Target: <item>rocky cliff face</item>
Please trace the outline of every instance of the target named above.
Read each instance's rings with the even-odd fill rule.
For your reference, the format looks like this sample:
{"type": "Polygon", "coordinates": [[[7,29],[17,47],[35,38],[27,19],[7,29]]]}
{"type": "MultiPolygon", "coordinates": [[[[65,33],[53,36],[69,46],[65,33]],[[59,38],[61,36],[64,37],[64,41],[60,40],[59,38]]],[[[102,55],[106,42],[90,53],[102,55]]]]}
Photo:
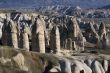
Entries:
{"type": "Polygon", "coordinates": [[[110,46],[109,44],[110,42],[108,38],[109,36],[109,31],[110,33],[108,26],[104,23],[98,23],[98,24],[94,21],[82,21],[82,19],[80,19],[74,16],[70,16],[66,15],[62,16],[53,16],[49,15],[45,16],[40,14],[34,13],[13,12],[9,12],[5,13],[1,12],[0,15],[0,28],[2,35],[1,33],[0,43],[1,47],[0,48],[0,73],[50,73],[100,73],[109,73],[109,69],[110,65],[109,66],[110,56],[109,51],[110,46]],[[4,46],[8,46],[9,47],[4,47],[4,46]]]}

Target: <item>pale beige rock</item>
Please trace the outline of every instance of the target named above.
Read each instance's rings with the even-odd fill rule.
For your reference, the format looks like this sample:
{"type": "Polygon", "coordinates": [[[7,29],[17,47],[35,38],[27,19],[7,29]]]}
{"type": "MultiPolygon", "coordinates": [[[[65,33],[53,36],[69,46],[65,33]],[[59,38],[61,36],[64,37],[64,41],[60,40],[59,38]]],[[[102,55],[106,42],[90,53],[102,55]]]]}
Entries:
{"type": "Polygon", "coordinates": [[[28,30],[27,28],[24,24],[23,34],[22,32],[23,38],[23,48],[27,50],[28,52],[30,48],[29,47],[29,43],[28,30]]]}
{"type": "Polygon", "coordinates": [[[18,41],[17,34],[15,33],[11,33],[12,41],[12,45],[14,48],[18,48],[18,41]]]}
{"type": "Polygon", "coordinates": [[[19,53],[14,57],[11,59],[15,61],[14,62],[18,65],[21,70],[28,71],[28,69],[25,64],[25,59],[23,55],[24,54],[19,53]]]}
{"type": "Polygon", "coordinates": [[[18,44],[17,31],[17,24],[11,20],[10,21],[11,34],[12,45],[14,48],[18,48],[18,44]]]}
{"type": "Polygon", "coordinates": [[[53,73],[57,73],[61,72],[60,66],[56,66],[54,67],[48,72],[53,73]]]}
{"type": "Polygon", "coordinates": [[[60,53],[60,37],[59,28],[57,26],[53,28],[50,35],[50,47],[53,51],[53,52],[57,54],[60,53]]]}
{"type": "Polygon", "coordinates": [[[0,39],[2,39],[2,30],[3,24],[4,23],[0,22],[0,39]]]}
{"type": "Polygon", "coordinates": [[[56,51],[55,49],[56,53],[60,53],[60,34],[59,29],[60,28],[56,27],[56,34],[55,32],[56,40],[56,51]]]}
{"type": "Polygon", "coordinates": [[[98,61],[94,61],[91,66],[91,68],[93,72],[94,73],[105,73],[105,72],[102,66],[98,61]]]}
{"type": "Polygon", "coordinates": [[[72,40],[73,44],[73,49],[77,51],[84,51],[84,47],[85,39],[83,37],[82,33],[80,29],[77,21],[75,17],[71,17],[70,22],[69,20],[70,24],[69,29],[70,31],[69,36],[72,40]]]}
{"type": "Polygon", "coordinates": [[[35,24],[33,26],[33,31],[34,31],[36,32],[32,32],[32,50],[35,51],[42,53],[45,53],[45,42],[44,29],[44,24],[45,26],[44,22],[45,23],[39,16],[36,20],[35,24]]]}
{"type": "Polygon", "coordinates": [[[8,62],[11,62],[12,60],[8,58],[1,57],[0,59],[0,63],[5,64],[8,62]]]}
{"type": "Polygon", "coordinates": [[[108,66],[109,64],[107,60],[103,60],[103,67],[106,73],[108,72],[108,66]]]}
{"type": "Polygon", "coordinates": [[[100,40],[99,39],[98,46],[100,48],[107,48],[108,43],[108,39],[106,30],[105,25],[104,23],[101,23],[99,28],[99,32],[98,32],[100,40]]]}

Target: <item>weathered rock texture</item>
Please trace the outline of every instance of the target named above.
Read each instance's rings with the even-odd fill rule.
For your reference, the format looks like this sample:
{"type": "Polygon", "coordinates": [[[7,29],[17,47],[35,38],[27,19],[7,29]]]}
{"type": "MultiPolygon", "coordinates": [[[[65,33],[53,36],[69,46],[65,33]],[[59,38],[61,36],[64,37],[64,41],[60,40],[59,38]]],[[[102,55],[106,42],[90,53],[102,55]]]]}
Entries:
{"type": "Polygon", "coordinates": [[[11,34],[12,45],[14,48],[18,48],[18,40],[17,36],[18,28],[16,23],[14,23],[11,19],[10,22],[11,34]]]}
{"type": "Polygon", "coordinates": [[[29,44],[29,40],[28,31],[28,27],[24,25],[24,28],[22,33],[23,39],[23,48],[25,48],[28,52],[30,48],[29,44]]]}
{"type": "Polygon", "coordinates": [[[22,50],[18,50],[11,47],[0,47],[0,73],[109,73],[109,69],[110,65],[109,66],[110,56],[108,55],[97,54],[99,55],[95,54],[90,54],[84,53],[87,55],[81,54],[76,55],[78,56],[72,56],[68,57],[55,55],[49,54],[43,54],[35,52],[30,52],[22,50]],[[103,56],[103,60],[102,58],[103,56]]]}
{"type": "MultiPolygon", "coordinates": [[[[64,48],[72,49],[78,51],[84,51],[84,42],[85,42],[81,31],[75,17],[71,17],[68,22],[67,24],[68,28],[67,34],[68,38],[66,38],[65,43],[66,47],[64,48]]],[[[64,31],[63,33],[65,33],[64,31]]]]}
{"type": "Polygon", "coordinates": [[[100,38],[99,45],[100,48],[106,48],[108,43],[107,32],[106,31],[105,24],[103,23],[101,23],[99,28],[99,32],[98,33],[100,38]]]}
{"type": "Polygon", "coordinates": [[[12,49],[11,47],[0,47],[0,73],[48,73],[50,69],[55,68],[53,67],[58,66],[58,61],[56,57],[51,55],[51,56],[45,54],[35,53],[19,50],[12,49]]]}
{"type": "Polygon", "coordinates": [[[10,46],[12,46],[16,48],[24,48],[29,51],[29,50],[45,53],[49,52],[58,53],[63,50],[68,50],[74,52],[74,51],[81,52],[86,50],[89,48],[102,48],[100,49],[106,48],[110,48],[109,41],[109,31],[107,31],[107,29],[104,23],[98,24],[97,24],[93,21],[84,22],[80,20],[77,17],[73,16],[66,16],[68,15],[60,16],[54,16],[50,17],[50,16],[39,15],[36,13],[30,13],[12,12],[8,13],[3,13],[7,15],[4,17],[0,16],[0,25],[2,30],[1,31],[0,38],[1,36],[1,45],[10,46]],[[56,28],[57,27],[59,28],[56,28]]]}
{"type": "Polygon", "coordinates": [[[60,53],[60,37],[59,28],[58,27],[54,27],[51,31],[50,38],[50,49],[52,49],[54,53],[60,53]]]}
{"type": "Polygon", "coordinates": [[[33,51],[37,51],[43,53],[45,53],[45,41],[44,28],[45,23],[42,19],[42,17],[41,19],[39,15],[38,18],[37,17],[34,25],[33,25],[32,38],[32,47],[33,51]]]}

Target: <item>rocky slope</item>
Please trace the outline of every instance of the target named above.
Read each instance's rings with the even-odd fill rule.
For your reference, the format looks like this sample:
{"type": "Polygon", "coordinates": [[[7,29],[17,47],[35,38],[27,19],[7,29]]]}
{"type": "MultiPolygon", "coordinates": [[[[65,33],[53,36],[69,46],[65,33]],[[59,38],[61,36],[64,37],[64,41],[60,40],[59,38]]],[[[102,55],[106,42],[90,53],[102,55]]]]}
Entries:
{"type": "Polygon", "coordinates": [[[35,52],[29,52],[22,50],[24,49],[20,50],[15,50],[14,48],[10,47],[9,47],[4,46],[0,47],[0,73],[74,73],[84,71],[84,73],[99,73],[99,72],[104,73],[106,73],[104,72],[109,73],[109,66],[110,56],[108,55],[98,53],[98,54],[87,53],[73,54],[73,56],[61,55],[57,56],[59,55],[46,54],[43,54],[35,52]],[[95,72],[96,71],[98,72],[95,72]]]}
{"type": "Polygon", "coordinates": [[[1,51],[0,56],[0,73],[44,73],[42,72],[47,73],[44,71],[48,70],[47,71],[51,68],[49,67],[53,67],[58,64],[56,57],[55,57],[51,55],[51,56],[47,54],[42,54],[38,53],[28,52],[21,50],[17,50],[13,49],[10,47],[0,47],[0,53],[1,51]],[[49,69],[46,69],[47,68],[49,69]]]}
{"type": "Polygon", "coordinates": [[[0,28],[1,39],[0,42],[1,45],[0,50],[0,73],[109,73],[110,67],[110,59],[109,48],[110,48],[108,35],[109,33],[109,28],[105,26],[107,25],[104,23],[98,23],[91,21],[82,21],[76,17],[72,16],[68,16],[66,15],[62,17],[54,16],[53,17],[49,16],[40,15],[36,13],[27,13],[15,12],[9,13],[1,13],[0,16],[1,17],[0,22],[1,27],[0,28]],[[10,46],[11,47],[6,47],[6,46],[10,46]],[[46,54],[41,54],[44,53],[46,54]]]}

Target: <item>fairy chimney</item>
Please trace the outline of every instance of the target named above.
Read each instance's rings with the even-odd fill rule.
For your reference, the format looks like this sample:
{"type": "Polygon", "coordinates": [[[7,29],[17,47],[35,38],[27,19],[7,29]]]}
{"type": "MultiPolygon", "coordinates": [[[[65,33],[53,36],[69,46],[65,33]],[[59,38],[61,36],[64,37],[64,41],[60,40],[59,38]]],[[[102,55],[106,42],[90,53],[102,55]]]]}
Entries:
{"type": "Polygon", "coordinates": [[[33,24],[32,33],[32,50],[35,51],[42,53],[45,53],[45,40],[44,31],[44,27],[45,23],[43,19],[39,18],[41,17],[39,15],[36,19],[34,26],[33,24]]]}

